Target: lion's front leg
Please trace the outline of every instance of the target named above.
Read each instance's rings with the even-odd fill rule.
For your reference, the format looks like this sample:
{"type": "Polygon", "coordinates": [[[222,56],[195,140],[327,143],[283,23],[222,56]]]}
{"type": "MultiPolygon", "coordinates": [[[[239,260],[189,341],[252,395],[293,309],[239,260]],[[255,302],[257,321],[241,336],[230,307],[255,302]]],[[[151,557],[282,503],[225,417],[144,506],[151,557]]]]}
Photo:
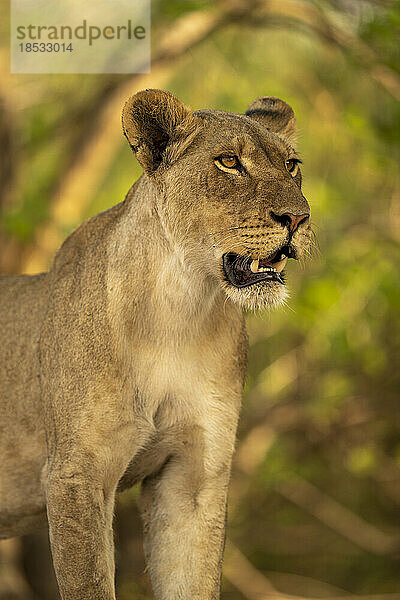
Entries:
{"type": "Polygon", "coordinates": [[[227,494],[237,418],[231,414],[224,420],[209,414],[209,428],[198,426],[189,430],[186,438],[182,439],[179,449],[175,448],[159,474],[145,480],[143,484],[142,504],[145,538],[145,554],[156,600],[215,600],[219,597],[225,530],[227,494]]]}
{"type": "MultiPolygon", "coordinates": [[[[64,413],[64,427],[57,421],[57,429],[50,430],[48,466],[43,478],[45,488],[51,547],[54,566],[62,600],[115,600],[114,577],[114,550],[112,526],[115,496],[117,485],[137,447],[147,434],[121,416],[119,422],[115,417],[117,405],[112,397],[106,397],[108,413],[103,409],[97,416],[85,409],[81,414],[64,413]]],[[[93,406],[93,402],[88,402],[88,407],[93,406]]]]}
{"type": "Polygon", "coordinates": [[[47,485],[47,508],[53,561],[61,594],[62,600],[115,600],[114,583],[114,556],[112,534],[112,524],[114,501],[114,490],[105,490],[102,482],[91,476],[87,469],[81,472],[75,464],[73,469],[63,467],[55,469],[49,474],[47,485]]]}

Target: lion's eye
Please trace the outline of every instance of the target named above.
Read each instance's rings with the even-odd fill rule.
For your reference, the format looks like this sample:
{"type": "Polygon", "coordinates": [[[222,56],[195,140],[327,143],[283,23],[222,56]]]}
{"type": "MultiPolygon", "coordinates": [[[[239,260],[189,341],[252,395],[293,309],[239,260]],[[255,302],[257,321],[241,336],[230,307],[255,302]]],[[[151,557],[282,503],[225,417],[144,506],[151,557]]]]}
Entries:
{"type": "Polygon", "coordinates": [[[301,161],[297,159],[292,158],[294,159],[289,159],[285,161],[285,164],[286,168],[290,173],[294,178],[297,174],[299,167],[300,166],[298,166],[301,161]]]}
{"type": "Polygon", "coordinates": [[[222,155],[217,158],[217,160],[220,164],[226,168],[231,169],[235,168],[237,169],[241,166],[237,157],[233,155],[222,155]]]}

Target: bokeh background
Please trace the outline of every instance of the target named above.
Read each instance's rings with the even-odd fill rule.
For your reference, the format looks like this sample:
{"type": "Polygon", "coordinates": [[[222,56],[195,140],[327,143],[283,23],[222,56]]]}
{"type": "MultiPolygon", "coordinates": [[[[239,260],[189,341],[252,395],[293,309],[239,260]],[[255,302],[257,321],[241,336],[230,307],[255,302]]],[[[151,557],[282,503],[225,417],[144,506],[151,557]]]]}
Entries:
{"type": "MultiPolygon", "coordinates": [[[[291,300],[279,311],[248,316],[250,361],[231,488],[222,598],[227,600],[328,599],[400,600],[400,416],[399,405],[400,373],[400,264],[399,145],[400,123],[400,1],[379,0],[167,0],[152,0],[152,72],[147,75],[9,75],[8,6],[2,1],[0,64],[0,273],[33,273],[46,269],[61,242],[82,220],[120,201],[141,171],[120,131],[120,113],[124,98],[142,88],[157,87],[170,90],[195,109],[209,107],[242,113],[253,99],[264,94],[282,97],[293,106],[299,123],[298,149],[303,157],[304,192],[311,205],[314,231],[320,248],[308,262],[288,265],[291,300]]],[[[48,550],[47,532],[0,543],[0,599],[55,600],[58,596],[48,550]]],[[[146,600],[152,596],[143,561],[140,520],[136,506],[137,488],[120,495],[115,518],[118,598],[122,600],[146,600]]]]}

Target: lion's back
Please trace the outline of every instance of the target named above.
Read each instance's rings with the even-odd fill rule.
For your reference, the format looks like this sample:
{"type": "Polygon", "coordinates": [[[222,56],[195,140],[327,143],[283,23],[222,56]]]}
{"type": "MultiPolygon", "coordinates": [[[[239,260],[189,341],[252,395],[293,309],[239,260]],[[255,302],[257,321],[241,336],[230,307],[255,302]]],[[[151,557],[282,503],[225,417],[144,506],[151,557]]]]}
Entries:
{"type": "Polygon", "coordinates": [[[0,426],[8,422],[11,412],[14,420],[20,418],[23,423],[36,408],[32,404],[37,402],[39,386],[38,375],[38,344],[41,324],[47,303],[47,273],[33,276],[26,275],[0,278],[0,426]]]}
{"type": "Polygon", "coordinates": [[[44,498],[40,482],[41,471],[46,457],[46,444],[41,406],[39,374],[39,364],[38,347],[41,325],[47,305],[48,293],[48,274],[30,276],[0,277],[0,454],[2,458],[0,462],[0,477],[2,484],[0,491],[0,538],[27,532],[39,522],[44,524],[44,498]]]}

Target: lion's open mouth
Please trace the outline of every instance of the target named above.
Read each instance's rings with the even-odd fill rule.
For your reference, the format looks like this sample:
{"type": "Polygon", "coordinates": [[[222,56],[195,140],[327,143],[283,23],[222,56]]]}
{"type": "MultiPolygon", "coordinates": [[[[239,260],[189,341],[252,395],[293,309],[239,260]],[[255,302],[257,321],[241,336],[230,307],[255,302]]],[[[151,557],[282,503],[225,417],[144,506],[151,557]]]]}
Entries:
{"type": "Polygon", "coordinates": [[[283,270],[286,265],[288,258],[295,258],[295,250],[290,246],[285,245],[267,258],[253,260],[250,258],[234,253],[227,253],[223,255],[223,267],[227,280],[233,285],[238,288],[242,288],[265,281],[275,281],[284,284],[283,274],[283,270]]]}

